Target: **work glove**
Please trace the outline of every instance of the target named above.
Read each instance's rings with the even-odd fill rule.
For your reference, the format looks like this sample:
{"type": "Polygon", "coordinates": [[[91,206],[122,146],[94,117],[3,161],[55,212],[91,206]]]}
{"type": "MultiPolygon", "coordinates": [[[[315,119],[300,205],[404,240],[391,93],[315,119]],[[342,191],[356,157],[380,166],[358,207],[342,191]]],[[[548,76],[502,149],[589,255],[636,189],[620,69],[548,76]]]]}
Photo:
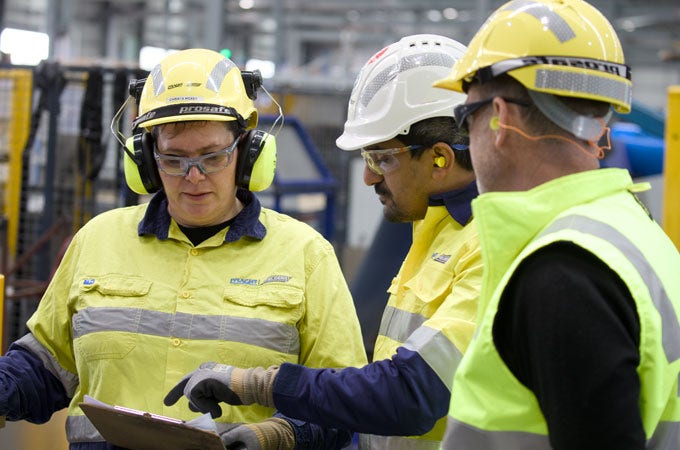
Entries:
{"type": "Polygon", "coordinates": [[[260,367],[256,368],[243,369],[232,366],[208,362],[200,365],[198,369],[188,374],[166,395],[164,402],[167,407],[176,403],[183,394],[188,398],[190,410],[197,412],[209,412],[213,418],[221,416],[222,412],[219,402],[223,402],[233,405],[249,405],[255,403],[268,407],[274,407],[272,387],[275,377],[278,372],[278,366],[273,366],[266,369],[260,367]]]}
{"type": "Polygon", "coordinates": [[[238,450],[242,449],[253,450],[283,450],[294,449],[295,445],[295,438],[293,428],[286,420],[278,418],[271,418],[258,423],[243,424],[220,433],[221,439],[225,447],[229,450],[238,450]]]}

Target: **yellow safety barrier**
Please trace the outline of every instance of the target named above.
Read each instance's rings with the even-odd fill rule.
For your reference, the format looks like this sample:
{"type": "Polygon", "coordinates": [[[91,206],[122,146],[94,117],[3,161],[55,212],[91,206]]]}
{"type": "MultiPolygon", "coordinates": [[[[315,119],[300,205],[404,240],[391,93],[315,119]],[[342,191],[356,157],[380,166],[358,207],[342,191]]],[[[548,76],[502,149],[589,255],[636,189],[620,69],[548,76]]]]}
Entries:
{"type": "Polygon", "coordinates": [[[680,86],[670,86],[668,90],[668,104],[665,131],[664,181],[663,204],[663,216],[662,220],[664,229],[679,250],[680,248],[680,86]]]}
{"type": "Polygon", "coordinates": [[[4,191],[3,206],[0,211],[8,218],[8,231],[7,240],[10,258],[16,257],[19,219],[22,176],[22,154],[29,135],[33,85],[33,72],[28,69],[1,69],[0,74],[0,161],[7,162],[7,171],[0,171],[0,190],[4,191]]]}

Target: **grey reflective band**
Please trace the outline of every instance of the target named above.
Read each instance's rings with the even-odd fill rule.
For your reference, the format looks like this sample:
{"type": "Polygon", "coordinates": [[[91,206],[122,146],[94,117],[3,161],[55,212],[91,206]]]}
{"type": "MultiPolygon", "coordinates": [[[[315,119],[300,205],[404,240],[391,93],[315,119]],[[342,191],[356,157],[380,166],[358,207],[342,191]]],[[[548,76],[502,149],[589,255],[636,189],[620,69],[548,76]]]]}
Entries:
{"type": "Polygon", "coordinates": [[[647,441],[646,448],[649,450],[675,450],[680,449],[680,423],[676,422],[660,422],[651,438],[647,441]]]}
{"type": "Polygon", "coordinates": [[[417,352],[437,374],[444,384],[450,391],[454,376],[463,355],[455,345],[441,331],[425,326],[421,326],[412,333],[403,345],[403,347],[417,352]]]}
{"type": "Polygon", "coordinates": [[[225,58],[217,63],[211,72],[206,81],[206,88],[218,93],[220,89],[221,85],[225,78],[228,72],[232,69],[236,67],[234,63],[228,59],[225,58]]]}
{"type": "Polygon", "coordinates": [[[109,331],[133,333],[186,339],[232,341],[244,343],[287,354],[298,355],[300,350],[300,342],[298,330],[290,325],[261,319],[214,315],[195,315],[183,313],[169,313],[133,308],[118,308],[98,307],[83,309],[72,317],[73,338],[76,339],[90,333],[109,331]]]}
{"type": "MultiPolygon", "coordinates": [[[[445,450],[496,450],[501,449],[534,450],[551,450],[552,448],[546,435],[542,435],[518,431],[487,431],[459,421],[448,415],[446,430],[442,447],[445,450]]],[[[483,405],[486,407],[491,407],[491,405],[483,405]]]]}
{"type": "Polygon", "coordinates": [[[160,64],[157,64],[152,70],[149,76],[150,76],[153,83],[153,88],[154,96],[156,97],[162,93],[165,89],[164,79],[162,75],[162,72],[160,64]]]}
{"type": "Polygon", "coordinates": [[[427,66],[444,67],[448,68],[452,67],[455,61],[454,57],[437,52],[429,52],[416,55],[411,55],[400,59],[399,62],[384,69],[367,84],[359,100],[359,104],[367,106],[380,89],[401,73],[414,68],[427,66]]]}
{"type": "Polygon", "coordinates": [[[421,315],[415,313],[411,313],[395,308],[391,306],[387,306],[383,314],[379,331],[379,335],[385,336],[402,344],[416,329],[418,329],[427,319],[421,315]]]}
{"type": "Polygon", "coordinates": [[[68,442],[72,443],[89,442],[103,442],[105,440],[86,416],[82,415],[75,416],[69,415],[66,419],[66,435],[68,442]]]}
{"type": "Polygon", "coordinates": [[[528,14],[536,18],[545,27],[552,32],[556,39],[563,43],[575,37],[574,31],[562,17],[554,12],[549,7],[544,4],[528,0],[516,0],[511,2],[499,11],[511,10],[516,12],[520,10],[520,12],[528,14]]]}
{"type": "Polygon", "coordinates": [[[442,442],[436,441],[398,436],[384,436],[360,434],[359,439],[360,443],[359,448],[362,450],[421,450],[439,450],[442,442]]]}
{"type": "Polygon", "coordinates": [[[566,90],[568,91],[599,96],[608,99],[615,99],[626,104],[630,104],[632,100],[632,86],[624,81],[597,76],[591,74],[568,72],[542,68],[536,70],[534,85],[537,88],[556,90],[566,90]]]}
{"type": "Polygon", "coordinates": [[[46,369],[56,377],[62,384],[68,396],[72,398],[78,386],[79,382],[78,376],[62,368],[51,353],[37,340],[33,334],[29,333],[19,339],[14,343],[28,350],[40,359],[46,369]]]}
{"type": "Polygon", "coordinates": [[[625,236],[609,224],[595,220],[585,216],[577,215],[572,215],[558,219],[542,232],[538,237],[563,230],[569,229],[592,235],[610,243],[620,251],[631,263],[638,272],[648,289],[654,305],[662,321],[662,343],[667,360],[670,364],[680,358],[680,326],[676,313],[663,284],[649,262],[638,248],[625,236]]]}
{"type": "MultiPolygon", "coordinates": [[[[505,449],[538,450],[552,450],[547,436],[532,433],[516,431],[490,431],[477,428],[469,424],[458,421],[449,415],[447,419],[447,424],[442,450],[492,450],[505,449]]],[[[660,422],[651,438],[645,446],[647,450],[678,450],[680,446],[680,422],[660,422]]]]}

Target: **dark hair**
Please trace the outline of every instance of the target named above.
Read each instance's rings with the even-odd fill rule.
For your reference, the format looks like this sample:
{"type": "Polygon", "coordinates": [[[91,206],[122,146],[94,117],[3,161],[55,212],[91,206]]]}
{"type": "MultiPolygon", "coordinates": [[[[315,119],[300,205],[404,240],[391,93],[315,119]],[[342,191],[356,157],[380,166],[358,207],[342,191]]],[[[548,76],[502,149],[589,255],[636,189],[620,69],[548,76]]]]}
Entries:
{"type": "MultiPolygon", "coordinates": [[[[546,117],[532,101],[527,90],[519,81],[508,75],[504,74],[481,84],[476,84],[482,97],[487,98],[499,96],[509,98],[526,101],[531,107],[520,108],[525,123],[530,134],[553,134],[566,135],[570,134],[546,117]]],[[[596,117],[602,117],[606,115],[610,107],[609,103],[598,101],[572,97],[559,96],[559,98],[567,107],[580,114],[596,117]]]]}
{"type": "MultiPolygon", "coordinates": [[[[419,144],[425,147],[412,151],[412,158],[420,158],[425,149],[439,142],[443,142],[449,144],[468,144],[468,138],[464,134],[460,133],[453,117],[443,116],[421,120],[411,125],[410,129],[408,134],[395,136],[397,139],[407,145],[412,145],[419,144]]],[[[457,164],[466,170],[472,171],[472,165],[470,157],[469,150],[454,150],[454,157],[457,164]]]]}

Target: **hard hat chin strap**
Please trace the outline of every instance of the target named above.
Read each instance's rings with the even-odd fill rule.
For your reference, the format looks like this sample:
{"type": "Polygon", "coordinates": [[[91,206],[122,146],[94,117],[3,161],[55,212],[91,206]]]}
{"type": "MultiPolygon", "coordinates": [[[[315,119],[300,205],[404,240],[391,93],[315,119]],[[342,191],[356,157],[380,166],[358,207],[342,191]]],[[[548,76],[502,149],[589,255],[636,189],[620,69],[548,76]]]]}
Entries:
{"type": "Polygon", "coordinates": [[[557,96],[536,91],[529,89],[528,92],[533,102],[544,115],[561,128],[571,133],[580,139],[595,143],[604,135],[608,128],[607,124],[612,115],[611,108],[604,117],[597,117],[582,115],[573,110],[564,104],[557,96]]]}

